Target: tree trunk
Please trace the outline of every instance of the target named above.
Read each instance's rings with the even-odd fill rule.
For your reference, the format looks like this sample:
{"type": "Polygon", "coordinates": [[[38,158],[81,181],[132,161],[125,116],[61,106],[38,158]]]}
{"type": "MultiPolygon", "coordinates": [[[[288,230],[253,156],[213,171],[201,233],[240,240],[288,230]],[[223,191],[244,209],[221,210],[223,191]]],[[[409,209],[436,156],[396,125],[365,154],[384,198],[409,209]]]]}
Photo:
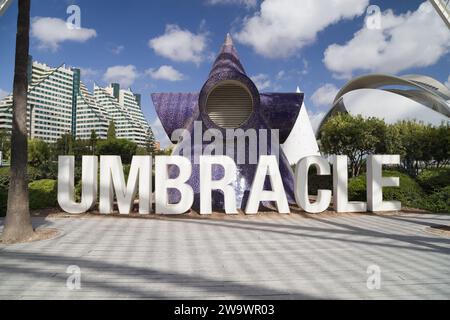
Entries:
{"type": "Polygon", "coordinates": [[[3,236],[3,242],[18,242],[25,241],[33,235],[34,231],[31,222],[29,207],[27,170],[28,153],[27,120],[27,99],[28,81],[27,74],[28,66],[29,44],[30,6],[30,0],[18,0],[19,9],[17,27],[16,44],[15,65],[13,91],[13,112],[12,125],[11,148],[11,170],[10,183],[8,197],[8,205],[3,236]]]}

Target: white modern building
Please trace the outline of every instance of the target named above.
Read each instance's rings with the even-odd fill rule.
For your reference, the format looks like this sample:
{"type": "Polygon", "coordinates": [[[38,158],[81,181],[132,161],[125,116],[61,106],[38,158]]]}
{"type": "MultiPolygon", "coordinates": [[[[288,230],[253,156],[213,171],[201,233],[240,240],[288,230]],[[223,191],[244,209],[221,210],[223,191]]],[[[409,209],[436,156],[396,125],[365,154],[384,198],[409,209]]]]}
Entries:
{"type": "Polygon", "coordinates": [[[81,82],[79,92],[77,98],[76,127],[76,136],[80,139],[88,140],[91,136],[92,130],[94,130],[97,136],[102,139],[106,138],[109,125],[111,118],[105,109],[99,106],[93,94],[89,92],[85,85],[81,82]]]}
{"type": "MultiPolygon", "coordinates": [[[[117,137],[127,139],[135,142],[141,146],[145,145],[151,133],[151,129],[146,120],[141,108],[140,95],[133,93],[130,89],[124,90],[117,84],[112,84],[104,89],[96,85],[92,94],[81,80],[81,69],[69,68],[64,65],[56,68],[30,60],[28,102],[28,130],[30,138],[38,138],[50,143],[56,142],[63,135],[69,133],[79,139],[89,139],[93,130],[99,138],[106,138],[108,128],[111,121],[115,124],[117,137]]],[[[0,129],[11,131],[12,121],[12,94],[0,101],[0,129]]]]}
{"type": "Polygon", "coordinates": [[[450,123],[450,89],[438,81],[430,77],[421,75],[408,75],[400,77],[382,74],[372,74],[356,78],[348,82],[338,93],[334,101],[331,109],[322,121],[321,126],[331,116],[337,113],[342,112],[358,115],[365,117],[375,117],[383,120],[387,123],[392,124],[404,120],[409,120],[416,121],[431,125],[438,126],[444,123],[450,123]]]}
{"type": "MultiPolygon", "coordinates": [[[[72,118],[74,73],[71,69],[67,68],[63,65],[57,68],[52,68],[44,64],[33,62],[29,69],[28,76],[29,85],[28,94],[28,108],[27,112],[28,118],[27,124],[29,136],[33,138],[38,138],[48,142],[54,142],[61,136],[66,133],[71,132],[72,118]]],[[[11,95],[0,101],[0,129],[5,129],[10,132],[12,125],[12,95],[11,95]]]]}
{"type": "Polygon", "coordinates": [[[140,145],[144,145],[148,139],[148,132],[150,128],[146,121],[139,104],[139,96],[132,93],[130,89],[126,90],[121,90],[118,84],[112,84],[108,87],[102,88],[94,85],[94,96],[100,108],[104,110],[115,124],[116,128],[116,134],[118,138],[124,138],[134,141],[140,145]]]}

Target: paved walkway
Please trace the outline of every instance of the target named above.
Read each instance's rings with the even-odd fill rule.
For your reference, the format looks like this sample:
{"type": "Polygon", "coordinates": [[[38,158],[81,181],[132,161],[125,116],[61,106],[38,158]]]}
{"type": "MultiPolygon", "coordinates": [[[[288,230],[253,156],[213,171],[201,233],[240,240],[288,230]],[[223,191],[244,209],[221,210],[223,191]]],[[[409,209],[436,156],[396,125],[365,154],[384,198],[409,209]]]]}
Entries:
{"type": "Polygon", "coordinates": [[[314,298],[361,299],[417,299],[450,299],[450,239],[424,232],[427,226],[435,224],[450,224],[450,215],[367,216],[328,218],[304,218],[293,215],[214,220],[210,219],[166,219],[98,218],[34,219],[35,225],[60,229],[64,234],[56,239],[34,243],[0,247],[0,298],[29,299],[37,298],[52,299],[109,299],[134,298],[157,299],[171,298],[180,299],[306,299],[314,298]],[[77,265],[81,270],[81,289],[70,291],[66,285],[67,275],[66,270],[69,265],[77,265]],[[381,267],[381,289],[369,290],[366,284],[368,276],[367,269],[371,264],[381,267]]]}

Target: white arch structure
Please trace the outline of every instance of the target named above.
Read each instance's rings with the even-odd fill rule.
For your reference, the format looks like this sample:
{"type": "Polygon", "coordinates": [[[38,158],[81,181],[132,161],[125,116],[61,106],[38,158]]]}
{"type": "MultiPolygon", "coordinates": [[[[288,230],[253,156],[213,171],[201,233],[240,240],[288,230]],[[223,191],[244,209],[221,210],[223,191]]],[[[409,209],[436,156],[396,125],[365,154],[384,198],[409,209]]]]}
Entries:
{"type": "Polygon", "coordinates": [[[381,74],[371,74],[356,78],[348,82],[337,94],[332,107],[320,124],[321,127],[329,117],[336,113],[343,112],[368,116],[382,118],[387,122],[394,122],[404,119],[414,119],[436,125],[450,120],[450,89],[438,81],[430,77],[422,75],[414,75],[396,76],[381,74]]]}

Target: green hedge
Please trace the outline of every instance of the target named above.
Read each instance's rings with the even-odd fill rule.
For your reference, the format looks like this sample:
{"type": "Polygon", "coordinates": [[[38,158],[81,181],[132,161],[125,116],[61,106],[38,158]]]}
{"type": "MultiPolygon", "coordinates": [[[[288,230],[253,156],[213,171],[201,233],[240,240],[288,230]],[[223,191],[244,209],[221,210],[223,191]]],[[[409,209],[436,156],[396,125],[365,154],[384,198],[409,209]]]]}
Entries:
{"type": "MultiPolygon", "coordinates": [[[[57,179],[57,164],[51,164],[39,168],[28,166],[28,178],[29,182],[46,179],[57,179]]],[[[7,189],[9,185],[10,175],[10,167],[0,167],[0,188],[7,189]]],[[[80,176],[81,174],[81,168],[80,170],[80,176]]]]}
{"type": "MultiPolygon", "coordinates": [[[[402,202],[402,206],[422,209],[433,212],[440,213],[450,213],[450,185],[437,191],[436,187],[429,188],[431,194],[426,194],[419,184],[413,179],[407,175],[396,171],[388,171],[383,174],[385,176],[396,176],[400,178],[400,188],[390,187],[383,188],[383,198],[386,200],[397,200],[402,202]]],[[[348,185],[349,199],[355,201],[366,201],[366,175],[350,179],[348,185]]],[[[428,186],[433,186],[432,181],[445,181],[445,179],[441,179],[438,175],[431,175],[428,174],[424,174],[421,181],[428,181],[428,186]],[[429,179],[425,179],[424,177],[430,177],[429,179]]]]}
{"type": "Polygon", "coordinates": [[[30,209],[34,210],[57,207],[57,180],[44,179],[46,180],[42,180],[34,181],[29,184],[29,189],[30,209]]]}
{"type": "Polygon", "coordinates": [[[420,207],[427,210],[438,213],[450,213],[450,186],[443,188],[420,200],[420,207]]]}
{"type": "Polygon", "coordinates": [[[450,168],[441,168],[437,169],[428,169],[424,170],[418,175],[417,180],[421,186],[427,193],[431,193],[437,191],[446,187],[450,186],[450,168]]]}
{"type": "MultiPolygon", "coordinates": [[[[400,177],[400,187],[387,187],[383,188],[383,198],[386,200],[396,200],[402,202],[402,206],[411,207],[418,207],[420,204],[420,200],[426,196],[419,184],[414,179],[403,173],[395,171],[385,171],[382,176],[391,177],[400,177]]],[[[366,201],[366,175],[362,175],[354,178],[349,179],[348,188],[349,200],[356,201],[366,201]]]]}
{"type": "MultiPolygon", "coordinates": [[[[57,180],[44,179],[46,180],[42,180],[34,181],[29,184],[29,202],[30,210],[34,210],[57,207],[57,180]]],[[[8,191],[4,188],[0,188],[0,216],[5,216],[7,208],[7,203],[8,191]]]]}

